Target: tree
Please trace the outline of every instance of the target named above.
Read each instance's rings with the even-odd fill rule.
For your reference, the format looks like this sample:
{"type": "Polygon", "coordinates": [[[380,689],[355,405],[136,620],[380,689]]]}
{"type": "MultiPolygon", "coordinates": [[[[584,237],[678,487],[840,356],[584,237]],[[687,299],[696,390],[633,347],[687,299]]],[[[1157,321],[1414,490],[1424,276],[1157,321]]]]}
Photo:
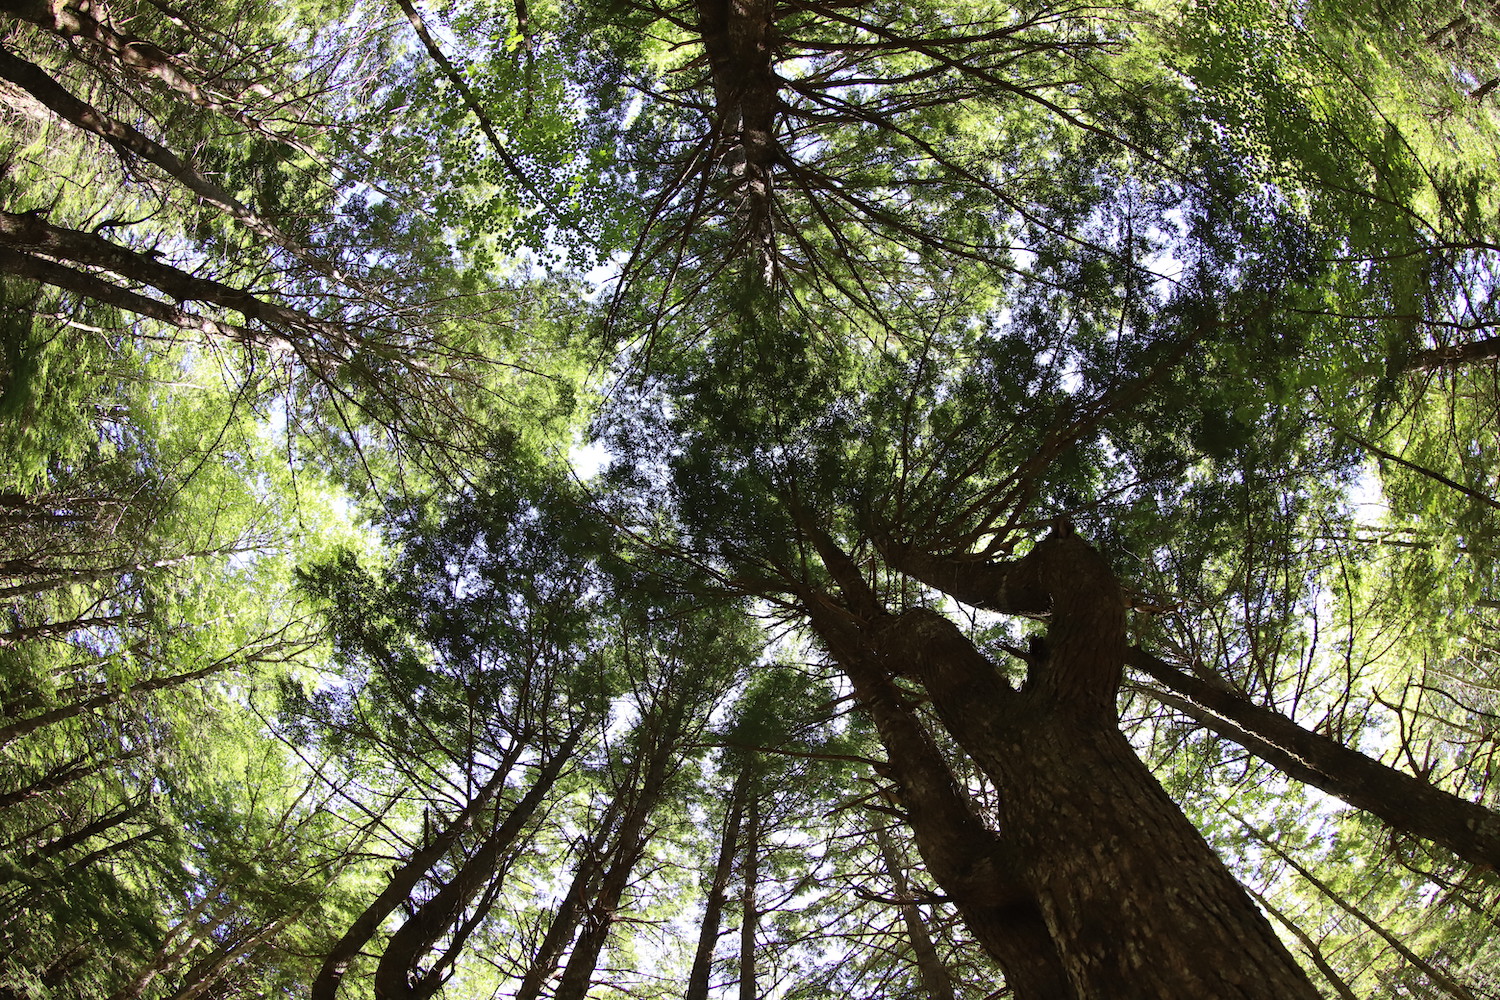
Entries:
{"type": "Polygon", "coordinates": [[[14,3],[0,62],[12,121],[0,227],[6,295],[4,434],[19,445],[0,492],[10,604],[4,804],[15,941],[42,924],[66,877],[86,878],[89,905],[28,942],[32,978],[8,986],[149,997],[312,986],[317,995],[631,995],[1236,996],[1482,995],[1490,986],[1495,812],[1493,276],[1496,234],[1493,18],[1418,2],[1287,8],[1254,0],[1106,7],[815,2],[413,4],[218,10],[14,3]],[[294,545],[301,597],[247,525],[291,523],[324,471],[345,485],[370,537],[294,545]],[[216,647],[208,607],[229,580],[268,581],[272,608],[312,596],[330,627],[327,647],[262,627],[216,647]],[[184,782],[203,691],[228,707],[211,770],[276,759],[265,780],[184,782]],[[215,362],[227,373],[224,400],[179,420],[159,413],[188,394],[158,391],[215,362]],[[91,979],[89,924],[131,926],[122,973],[91,979]],[[570,468],[584,442],[607,454],[601,476],[570,468]],[[230,648],[265,661],[253,690],[230,648]],[[153,910],[152,882],[182,890],[153,910]]]}

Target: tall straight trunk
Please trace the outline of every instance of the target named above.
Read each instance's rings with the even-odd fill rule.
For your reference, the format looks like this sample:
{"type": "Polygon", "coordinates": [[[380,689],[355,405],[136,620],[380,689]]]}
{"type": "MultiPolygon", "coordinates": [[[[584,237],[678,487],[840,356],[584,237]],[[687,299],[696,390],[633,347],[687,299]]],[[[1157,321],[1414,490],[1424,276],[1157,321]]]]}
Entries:
{"type": "Polygon", "coordinates": [[[760,914],[757,908],[757,894],[759,874],[760,830],[759,799],[753,794],[747,804],[747,814],[745,822],[744,855],[742,866],[742,916],[740,934],[739,967],[739,1000],[757,1000],[758,992],[756,953],[760,914]]]}
{"type": "Polygon", "coordinates": [[[436,834],[429,843],[416,850],[408,860],[393,871],[385,887],[355,920],[327,954],[310,988],[309,1000],[334,1000],[340,982],[349,965],[387,917],[410,896],[418,883],[453,846],[461,835],[472,828],[478,816],[494,796],[501,790],[523,747],[523,740],[517,739],[490,779],[442,831],[436,834]]]}
{"type": "MultiPolygon", "coordinates": [[[[1245,892],[1132,750],[1119,729],[1114,705],[1125,659],[1124,606],[1106,561],[1064,524],[1021,561],[991,567],[992,577],[978,592],[998,610],[1050,616],[1045,651],[1034,656],[1024,689],[1016,691],[950,620],[925,608],[891,616],[875,599],[857,567],[824,536],[815,539],[849,606],[866,621],[860,632],[890,675],[907,676],[923,686],[942,725],[1000,790],[1000,833],[1042,915],[1063,967],[1079,997],[1107,996],[1121,1000],[1212,996],[1224,1000],[1315,998],[1317,991],[1245,892]]],[[[951,581],[895,546],[881,548],[896,568],[938,587],[951,581]]]]}
{"type": "Polygon", "coordinates": [[[1193,676],[1140,649],[1131,649],[1126,660],[1183,698],[1166,697],[1161,700],[1281,770],[1290,777],[1317,788],[1381,819],[1394,829],[1442,845],[1470,863],[1491,869],[1500,869],[1500,814],[1371,758],[1333,738],[1303,728],[1290,718],[1257,704],[1239,692],[1193,676]]]}
{"type": "Polygon", "coordinates": [[[660,800],[677,753],[685,706],[670,702],[659,714],[654,708],[648,723],[650,730],[640,752],[648,754],[639,786],[634,790],[621,822],[609,866],[600,883],[598,892],[584,919],[582,931],[575,942],[554,994],[554,1000],[582,1000],[589,989],[602,952],[617,916],[618,909],[650,836],[646,823],[660,800]]]}
{"type": "Polygon", "coordinates": [[[929,1000],[954,1000],[955,995],[951,978],[934,945],[913,895],[888,831],[881,825],[877,825],[874,831],[877,846],[900,905],[902,917],[915,960],[923,990],[929,1000]]]}
{"type": "Polygon", "coordinates": [[[597,887],[604,854],[618,822],[623,803],[622,798],[617,795],[609,804],[594,835],[579,853],[579,861],[569,888],[548,926],[547,931],[517,989],[513,1000],[537,1000],[545,984],[557,970],[559,959],[573,939],[597,887]]]}
{"type": "Polygon", "coordinates": [[[714,952],[721,932],[722,913],[740,838],[740,828],[752,770],[751,763],[747,760],[742,766],[731,790],[713,875],[705,901],[697,946],[683,1000],[707,1000],[714,952]]]}
{"type": "Polygon", "coordinates": [[[696,0],[697,25],[712,76],[715,95],[714,126],[719,146],[715,153],[729,168],[737,219],[764,274],[774,266],[775,236],[774,166],[784,157],[777,135],[782,102],[781,83],[774,70],[776,4],[768,0],[696,0]]]}
{"type": "Polygon", "coordinates": [[[495,873],[502,852],[512,845],[572,758],[572,752],[582,734],[582,724],[576,727],[543,765],[531,787],[448,882],[392,935],[377,967],[373,992],[377,1000],[406,1000],[431,994],[422,976],[413,984],[410,977],[438,939],[460,919],[462,911],[488,883],[495,873]]]}

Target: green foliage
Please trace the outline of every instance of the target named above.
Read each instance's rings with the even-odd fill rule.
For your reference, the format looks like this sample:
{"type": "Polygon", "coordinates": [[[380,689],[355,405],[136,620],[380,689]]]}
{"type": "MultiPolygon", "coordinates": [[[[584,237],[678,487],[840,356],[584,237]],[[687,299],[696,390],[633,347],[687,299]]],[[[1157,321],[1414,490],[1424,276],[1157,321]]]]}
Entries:
{"type": "MultiPolygon", "coordinates": [[[[419,10],[430,44],[395,5],[250,2],[73,7],[141,39],[134,61],[31,21],[6,21],[6,48],[179,158],[177,171],[70,124],[17,83],[2,94],[0,208],[107,244],[47,249],[5,237],[0,312],[0,951],[0,990],[27,997],[182,997],[303,992],[364,908],[451,822],[457,831],[351,964],[344,995],[364,990],[391,935],[461,873],[555,753],[567,766],[418,963],[457,997],[515,990],[575,879],[612,924],[593,993],[678,996],[734,802],[759,818],[735,849],[712,978],[720,995],[739,975],[737,922],[751,919],[762,995],[919,995],[909,926],[894,897],[909,892],[961,997],[993,996],[998,975],[893,821],[883,750],[843,679],[802,630],[815,602],[858,589],[828,571],[826,547],[840,547],[883,608],[950,607],[889,564],[884,542],[977,559],[1022,554],[1049,521],[1067,516],[1108,553],[1137,607],[1132,637],[1260,703],[1471,800],[1493,803],[1497,399],[1492,358],[1450,365],[1432,351],[1483,345],[1495,322],[1497,24],[1492,11],[1412,0],[1286,5],[1243,0],[1094,7],[963,3],[771,4],[764,67],[724,63],[699,34],[710,5],[459,2],[419,10]],[[763,208],[750,193],[744,97],[761,85],[774,111],[763,208]],[[568,452],[591,441],[607,449],[609,470],[584,484],[569,473],[568,452]],[[600,903],[606,859],[630,872],[618,899],[600,903]],[[147,264],[202,282],[174,291],[147,264]],[[48,265],[115,283],[112,296],[48,265]]],[[[1311,963],[1367,997],[1492,989],[1493,878],[1294,785],[1134,681],[1122,699],[1126,730],[1191,818],[1275,913],[1311,963]]],[[[911,687],[901,688],[978,815],[992,816],[1000,800],[911,687]]],[[[973,617],[969,630],[994,658],[1015,654],[1025,626],[973,617]]]]}

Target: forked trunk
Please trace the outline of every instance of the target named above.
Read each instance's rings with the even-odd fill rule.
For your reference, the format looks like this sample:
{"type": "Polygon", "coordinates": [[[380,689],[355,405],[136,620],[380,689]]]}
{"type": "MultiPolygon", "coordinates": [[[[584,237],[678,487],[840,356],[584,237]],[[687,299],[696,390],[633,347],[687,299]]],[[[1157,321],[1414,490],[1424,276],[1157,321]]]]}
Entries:
{"type": "MultiPolygon", "coordinates": [[[[878,684],[873,667],[921,683],[945,729],[1000,790],[999,836],[1004,856],[1040,913],[1045,930],[1076,996],[1127,1000],[1316,998],[1319,993],[1207,842],[1157,782],[1120,733],[1114,705],[1126,654],[1123,602],[1107,562],[1066,526],[1062,527],[1019,562],[982,568],[989,578],[971,589],[988,607],[1049,618],[1047,641],[1034,653],[1024,688],[1017,690],[951,621],[934,611],[918,608],[889,615],[850,559],[824,533],[812,536],[843,594],[848,617],[863,620],[859,628],[830,626],[836,617],[810,610],[809,614],[859,688],[878,684]]],[[[945,589],[967,580],[948,579],[888,546],[895,567],[945,589]]]]}

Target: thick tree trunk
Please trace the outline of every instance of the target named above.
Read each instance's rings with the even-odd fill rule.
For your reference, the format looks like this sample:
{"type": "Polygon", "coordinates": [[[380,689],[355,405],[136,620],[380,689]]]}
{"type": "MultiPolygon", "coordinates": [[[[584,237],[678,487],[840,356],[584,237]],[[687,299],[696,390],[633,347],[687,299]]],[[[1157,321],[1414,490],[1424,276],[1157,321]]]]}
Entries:
{"type": "Polygon", "coordinates": [[[774,265],[774,167],[781,154],[777,135],[781,84],[774,71],[775,5],[771,0],[697,0],[698,26],[712,75],[716,104],[714,117],[719,153],[729,170],[733,194],[757,263],[765,270],[774,265]]]}
{"type": "Polygon", "coordinates": [[[1064,963],[1081,996],[1121,998],[1213,997],[1218,998],[1312,998],[1318,995],[1258,910],[1117,730],[1080,726],[1069,716],[1049,713],[1014,732],[1003,754],[1001,828],[1018,853],[1064,963]]]}
{"type": "Polygon", "coordinates": [[[1044,650],[1033,658],[1024,690],[1014,691],[950,620],[921,608],[895,617],[884,613],[845,554],[819,538],[823,560],[866,625],[863,631],[887,674],[910,677],[923,685],[943,726],[993,781],[1001,793],[1000,833],[1057,949],[1058,956],[1078,996],[1122,998],[1314,998],[1317,992],[1265,919],[1197,831],[1155,780],[1118,730],[1114,704],[1125,657],[1123,601],[1108,565],[1064,525],[1019,562],[950,572],[886,544],[883,548],[896,567],[972,603],[1051,618],[1044,650]]]}
{"type": "Polygon", "coordinates": [[[1169,704],[1294,778],[1337,797],[1380,818],[1396,830],[1440,844],[1470,863],[1500,870],[1500,814],[1373,759],[1328,736],[1309,731],[1283,715],[1258,705],[1237,691],[1195,677],[1140,649],[1131,649],[1127,661],[1187,700],[1172,698],[1169,704]]]}
{"type": "Polygon", "coordinates": [[[704,915],[700,925],[699,939],[683,1000],[707,1000],[714,952],[721,932],[722,914],[740,839],[740,828],[752,770],[751,764],[747,761],[741,768],[730,794],[714,872],[704,904],[704,915]]]}
{"type": "Polygon", "coordinates": [[[818,600],[808,602],[813,624],[853,684],[861,706],[871,717],[889,759],[882,773],[894,781],[896,794],[928,872],[953,902],[973,936],[1000,965],[1017,1000],[1080,1000],[1067,976],[1035,898],[1022,882],[1018,861],[996,833],[982,823],[917,716],[910,698],[889,678],[876,653],[862,645],[862,633],[818,600]]]}

